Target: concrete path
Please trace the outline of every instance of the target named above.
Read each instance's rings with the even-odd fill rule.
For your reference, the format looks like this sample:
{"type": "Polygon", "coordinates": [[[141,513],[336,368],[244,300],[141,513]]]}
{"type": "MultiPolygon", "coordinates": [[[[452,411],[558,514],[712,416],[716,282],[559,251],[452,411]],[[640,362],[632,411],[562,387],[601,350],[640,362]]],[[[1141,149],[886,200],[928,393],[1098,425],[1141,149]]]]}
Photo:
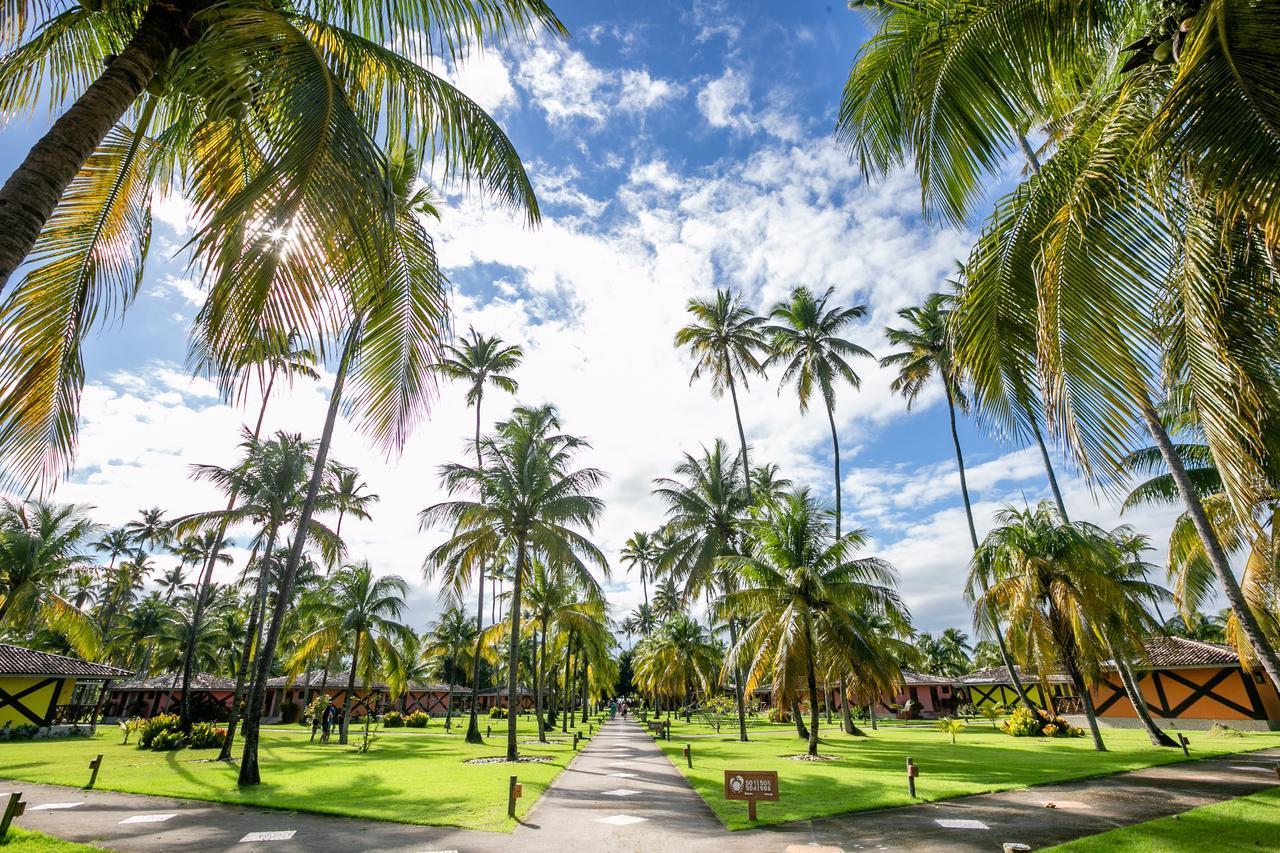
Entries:
{"type": "Polygon", "coordinates": [[[466,853],[609,853],[651,853],[688,847],[702,853],[826,853],[838,850],[912,850],[993,851],[1007,841],[1021,841],[1035,848],[1262,790],[1280,783],[1274,771],[1280,750],[1231,756],[1113,776],[908,807],[834,817],[729,834],[647,734],[633,721],[607,723],[549,788],[513,835],[390,823],[16,782],[0,782],[0,790],[22,790],[30,809],[16,824],[71,840],[96,844],[126,853],[237,850],[287,853],[320,849],[375,851],[453,851],[466,853]]]}

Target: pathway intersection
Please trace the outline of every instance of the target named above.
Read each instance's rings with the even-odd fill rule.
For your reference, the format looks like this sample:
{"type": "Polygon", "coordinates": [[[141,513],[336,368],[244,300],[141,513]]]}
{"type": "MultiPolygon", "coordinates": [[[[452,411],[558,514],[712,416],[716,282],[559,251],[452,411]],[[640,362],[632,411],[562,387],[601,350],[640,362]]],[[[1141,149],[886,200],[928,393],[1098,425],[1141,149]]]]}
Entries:
{"type": "Polygon", "coordinates": [[[620,720],[606,723],[511,834],[409,825],[25,783],[0,781],[0,790],[21,790],[30,806],[16,824],[75,841],[94,843],[125,853],[170,853],[224,851],[278,853],[324,849],[368,851],[486,853],[653,853],[689,849],[709,853],[828,853],[844,850],[908,851],[912,850],[995,851],[1006,841],[1024,842],[1036,848],[1119,826],[1153,819],[1277,785],[1274,769],[1280,750],[1243,754],[1104,777],[908,807],[853,814],[729,834],[638,723],[620,720]]]}

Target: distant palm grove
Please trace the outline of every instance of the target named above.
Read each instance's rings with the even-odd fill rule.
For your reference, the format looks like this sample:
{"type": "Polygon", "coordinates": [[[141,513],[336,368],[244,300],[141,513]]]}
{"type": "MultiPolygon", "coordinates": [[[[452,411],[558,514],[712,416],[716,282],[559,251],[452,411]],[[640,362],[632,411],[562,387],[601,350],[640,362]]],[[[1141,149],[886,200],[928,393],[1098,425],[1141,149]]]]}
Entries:
{"type": "Polygon", "coordinates": [[[856,55],[841,98],[835,140],[851,156],[850,183],[915,169],[925,218],[978,234],[952,279],[879,330],[858,300],[797,281],[775,305],[751,305],[761,282],[708,283],[667,340],[688,364],[690,382],[723,402],[727,436],[695,435],[648,487],[663,513],[614,549],[601,540],[606,472],[591,465],[591,438],[573,433],[573,412],[520,398],[520,369],[536,352],[456,322],[432,233],[449,196],[421,176],[466,183],[535,227],[542,217],[525,165],[497,121],[425,65],[470,51],[567,32],[543,0],[405,0],[393,4],[288,0],[109,0],[62,5],[13,0],[0,9],[0,106],[27,116],[55,91],[76,96],[0,190],[0,486],[0,641],[174,677],[182,733],[196,722],[190,686],[202,672],[235,680],[220,757],[239,761],[239,784],[256,785],[271,771],[258,745],[269,679],[321,670],[347,679],[339,742],[349,741],[356,688],[385,683],[391,707],[415,683],[447,685],[449,725],[484,743],[481,692],[511,711],[498,726],[506,762],[520,759],[516,708],[535,716],[539,742],[573,714],[622,694],[650,710],[718,713],[744,742],[763,701],[817,759],[822,712],[849,736],[914,672],[945,676],[1003,667],[1021,706],[1055,711],[1042,685],[1065,679],[1097,751],[1107,747],[1089,689],[1112,669],[1153,745],[1176,745],[1148,711],[1137,677],[1152,638],[1172,634],[1230,644],[1244,666],[1280,689],[1280,310],[1280,95],[1280,18],[1273,4],[1239,0],[1169,3],[855,0],[875,30],[856,55]],[[236,457],[189,467],[218,499],[197,512],[176,513],[157,495],[123,527],[99,524],[98,508],[59,501],[57,487],[74,468],[86,337],[120,318],[135,301],[147,262],[153,200],[175,189],[193,205],[190,263],[206,294],[189,336],[189,365],[246,414],[236,457]],[[918,631],[891,565],[847,506],[841,419],[870,371],[885,371],[906,408],[942,400],[950,427],[937,440],[954,459],[968,545],[939,583],[971,608],[972,625],[918,631]],[[330,453],[337,420],[346,416],[373,447],[398,453],[448,382],[461,386],[475,425],[437,460],[442,500],[415,509],[432,546],[395,575],[349,550],[343,527],[378,516],[379,501],[361,472],[330,453]],[[975,518],[959,424],[965,417],[1007,447],[1032,449],[1044,471],[1042,495],[975,518]],[[830,475],[798,483],[757,450],[742,415],[762,388],[795,401],[797,417],[819,417],[830,475]],[[1097,526],[1064,499],[1063,473],[1124,506],[1171,505],[1179,512],[1171,531],[1097,526]],[[329,382],[327,417],[307,434],[264,431],[265,416],[286,388],[329,382]],[[439,589],[433,621],[415,624],[410,616],[411,579],[439,589]],[[626,573],[638,580],[641,603],[628,613],[607,599],[626,573]],[[1152,564],[1153,540],[1168,543],[1166,565],[1152,564]]]}

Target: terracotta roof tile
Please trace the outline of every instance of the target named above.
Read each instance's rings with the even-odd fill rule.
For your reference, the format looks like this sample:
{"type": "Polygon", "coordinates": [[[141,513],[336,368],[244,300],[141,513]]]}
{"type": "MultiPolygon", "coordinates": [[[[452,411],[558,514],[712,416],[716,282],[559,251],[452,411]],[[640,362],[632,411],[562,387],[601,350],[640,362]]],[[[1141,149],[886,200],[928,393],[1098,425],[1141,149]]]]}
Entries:
{"type": "Polygon", "coordinates": [[[43,652],[16,646],[0,643],[0,675],[61,676],[87,678],[119,678],[131,675],[130,671],[102,664],[89,662],[66,656],[43,652]]]}

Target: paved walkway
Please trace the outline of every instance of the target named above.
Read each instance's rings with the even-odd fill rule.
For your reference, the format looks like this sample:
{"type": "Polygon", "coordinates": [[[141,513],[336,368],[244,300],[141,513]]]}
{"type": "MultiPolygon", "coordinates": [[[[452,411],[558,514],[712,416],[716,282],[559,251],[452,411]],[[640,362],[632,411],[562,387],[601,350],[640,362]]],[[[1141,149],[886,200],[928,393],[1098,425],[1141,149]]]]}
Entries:
{"type": "Polygon", "coordinates": [[[619,721],[605,725],[553,784],[512,835],[399,824],[34,784],[0,782],[0,790],[22,790],[30,809],[17,825],[128,853],[235,850],[286,853],[324,849],[375,851],[456,851],[466,853],[604,853],[650,853],[688,848],[704,853],[821,853],[838,850],[904,850],[993,851],[1006,841],[1020,841],[1036,848],[1127,824],[1149,820],[1277,785],[1274,769],[1280,750],[1225,757],[1101,778],[901,808],[847,815],[729,834],[638,724],[619,721]]]}

